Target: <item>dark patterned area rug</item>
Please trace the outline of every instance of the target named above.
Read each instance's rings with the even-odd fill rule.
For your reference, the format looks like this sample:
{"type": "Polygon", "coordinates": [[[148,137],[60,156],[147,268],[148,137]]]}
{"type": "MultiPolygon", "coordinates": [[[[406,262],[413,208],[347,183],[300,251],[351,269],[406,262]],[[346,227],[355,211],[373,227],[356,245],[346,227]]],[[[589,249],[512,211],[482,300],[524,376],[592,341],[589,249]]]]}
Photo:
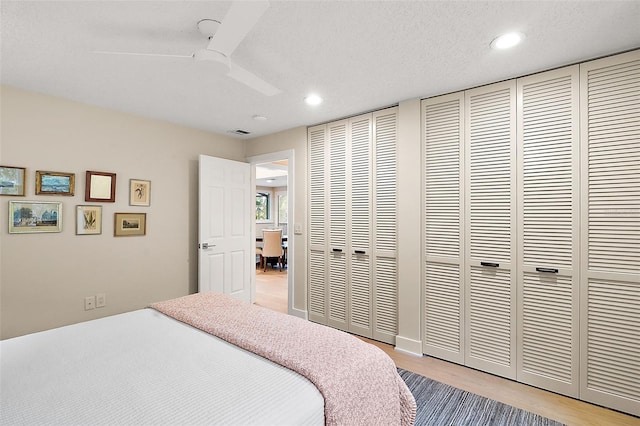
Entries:
{"type": "Polygon", "coordinates": [[[402,369],[397,369],[400,375],[414,395],[417,405],[415,426],[452,426],[473,425],[492,426],[496,425],[505,426],[525,425],[546,426],[559,426],[563,424],[547,418],[450,386],[402,369]]]}

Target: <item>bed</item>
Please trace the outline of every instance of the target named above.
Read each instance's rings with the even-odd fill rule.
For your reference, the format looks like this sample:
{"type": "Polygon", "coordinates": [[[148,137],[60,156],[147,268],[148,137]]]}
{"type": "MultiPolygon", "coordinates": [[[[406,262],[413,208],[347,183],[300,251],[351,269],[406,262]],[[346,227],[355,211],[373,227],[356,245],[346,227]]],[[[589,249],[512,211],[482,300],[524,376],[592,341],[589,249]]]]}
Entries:
{"type": "Polygon", "coordinates": [[[388,356],[379,349],[345,333],[252,305],[215,293],[202,293],[155,304],[149,308],[6,340],[0,342],[0,424],[20,424],[153,424],[304,425],[340,424],[412,424],[415,417],[415,402],[388,356]]]}

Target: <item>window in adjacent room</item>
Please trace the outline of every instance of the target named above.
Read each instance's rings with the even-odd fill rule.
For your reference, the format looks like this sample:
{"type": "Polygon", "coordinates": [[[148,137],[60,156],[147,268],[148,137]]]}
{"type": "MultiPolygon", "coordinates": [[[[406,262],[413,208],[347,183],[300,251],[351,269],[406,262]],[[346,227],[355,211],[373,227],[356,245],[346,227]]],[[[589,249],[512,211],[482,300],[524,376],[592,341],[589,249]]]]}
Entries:
{"type": "Polygon", "coordinates": [[[256,192],[256,221],[267,221],[271,219],[270,210],[270,194],[263,192],[256,192]]]}

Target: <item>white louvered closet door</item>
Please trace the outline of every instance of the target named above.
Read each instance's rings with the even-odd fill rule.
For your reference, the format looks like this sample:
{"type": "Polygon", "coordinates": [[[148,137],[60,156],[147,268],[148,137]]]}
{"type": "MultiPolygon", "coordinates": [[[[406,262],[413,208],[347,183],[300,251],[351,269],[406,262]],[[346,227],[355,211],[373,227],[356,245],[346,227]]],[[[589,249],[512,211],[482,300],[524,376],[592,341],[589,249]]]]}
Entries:
{"type": "Polygon", "coordinates": [[[350,146],[350,202],[348,210],[349,214],[350,236],[349,256],[350,260],[349,313],[349,331],[366,337],[372,337],[372,297],[371,274],[371,184],[372,169],[371,160],[372,132],[372,123],[371,114],[367,114],[349,120],[350,146]]]}
{"type": "Polygon", "coordinates": [[[516,84],[515,80],[465,91],[466,114],[465,191],[466,228],[465,261],[466,304],[465,315],[465,365],[512,379],[516,377],[516,296],[515,275],[513,271],[515,252],[515,162],[516,84]]]}
{"type": "Polygon", "coordinates": [[[423,226],[424,231],[423,250],[425,258],[423,273],[424,292],[423,333],[423,353],[463,364],[464,360],[463,316],[464,312],[463,257],[462,247],[463,235],[463,205],[462,188],[464,125],[464,91],[455,94],[422,100],[422,126],[424,199],[423,226]]]}
{"type": "Polygon", "coordinates": [[[347,246],[347,225],[348,161],[347,157],[348,149],[348,120],[327,124],[329,151],[329,205],[327,222],[329,226],[329,257],[328,265],[329,269],[328,292],[328,313],[327,324],[335,328],[348,331],[348,283],[347,246]]]}
{"type": "Polygon", "coordinates": [[[398,322],[397,242],[397,147],[398,111],[396,107],[372,113],[373,125],[373,156],[374,160],[373,179],[373,227],[374,231],[373,294],[373,338],[377,340],[391,344],[395,344],[398,322]]]}
{"type": "Polygon", "coordinates": [[[517,377],[519,381],[574,397],[578,397],[579,355],[579,282],[578,278],[579,234],[578,196],[579,192],[579,72],[578,65],[517,79],[518,113],[517,145],[518,249],[518,370],[517,377]]]}
{"type": "Polygon", "coordinates": [[[308,206],[309,239],[308,262],[308,304],[309,320],[323,324],[327,324],[327,300],[328,296],[327,277],[327,263],[328,259],[327,252],[326,204],[327,190],[326,192],[327,154],[325,143],[327,128],[326,124],[308,128],[309,164],[309,195],[308,206]]]}
{"type": "Polygon", "coordinates": [[[582,214],[581,341],[581,367],[580,398],[640,416],[640,50],[580,65],[581,95],[582,214]]]}

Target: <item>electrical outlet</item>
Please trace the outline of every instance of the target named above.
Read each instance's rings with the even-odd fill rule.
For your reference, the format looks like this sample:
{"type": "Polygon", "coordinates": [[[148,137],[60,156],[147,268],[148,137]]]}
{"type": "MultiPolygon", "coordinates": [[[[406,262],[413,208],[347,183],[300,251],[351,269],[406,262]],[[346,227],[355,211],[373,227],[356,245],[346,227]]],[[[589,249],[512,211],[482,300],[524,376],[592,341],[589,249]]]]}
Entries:
{"type": "Polygon", "coordinates": [[[95,296],[87,296],[89,297],[85,297],[85,310],[93,310],[95,307],[95,296]]]}
{"type": "Polygon", "coordinates": [[[98,293],[96,296],[96,308],[106,307],[106,293],[98,293]]]}

